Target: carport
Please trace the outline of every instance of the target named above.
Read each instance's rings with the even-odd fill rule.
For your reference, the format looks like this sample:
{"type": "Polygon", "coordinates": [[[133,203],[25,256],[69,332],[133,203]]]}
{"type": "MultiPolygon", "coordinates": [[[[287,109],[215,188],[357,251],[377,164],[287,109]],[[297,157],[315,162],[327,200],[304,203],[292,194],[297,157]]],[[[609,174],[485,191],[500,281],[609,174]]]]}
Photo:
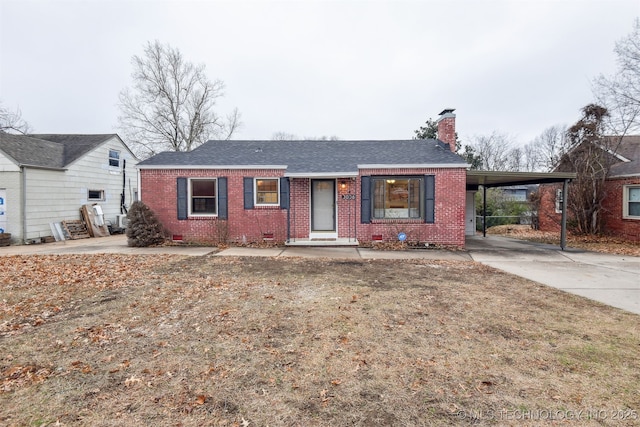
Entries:
{"type": "Polygon", "coordinates": [[[560,246],[563,251],[566,245],[566,221],[568,190],[567,192],[568,184],[571,180],[576,178],[576,173],[568,172],[550,172],[546,173],[538,172],[513,172],[491,171],[469,170],[467,172],[466,183],[467,191],[478,191],[481,185],[483,189],[483,237],[486,237],[486,192],[487,188],[534,184],[563,183],[563,188],[561,230],[560,246]]]}

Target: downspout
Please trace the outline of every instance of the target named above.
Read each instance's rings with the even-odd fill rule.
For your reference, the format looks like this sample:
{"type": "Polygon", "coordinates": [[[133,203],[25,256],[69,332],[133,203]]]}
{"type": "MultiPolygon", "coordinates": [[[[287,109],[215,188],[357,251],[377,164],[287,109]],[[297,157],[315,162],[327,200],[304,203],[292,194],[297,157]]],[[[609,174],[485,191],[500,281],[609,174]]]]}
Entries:
{"type": "Polygon", "coordinates": [[[483,237],[486,237],[486,211],[487,204],[486,203],[486,185],[483,185],[483,237]]]}
{"type": "Polygon", "coordinates": [[[136,168],[136,175],[137,193],[135,199],[136,200],[131,200],[132,202],[135,201],[141,201],[142,190],[141,185],[141,170],[140,168],[136,168]]]}
{"type": "Polygon", "coordinates": [[[122,189],[120,204],[120,212],[121,214],[125,214],[127,213],[127,209],[125,205],[126,179],[126,158],[121,161],[123,162],[122,173],[123,176],[122,189]]]}
{"type": "Polygon", "coordinates": [[[287,209],[287,237],[286,242],[290,244],[291,225],[290,220],[291,220],[290,216],[291,206],[291,178],[287,178],[287,179],[289,186],[288,196],[287,209]]]}
{"type": "Polygon", "coordinates": [[[26,211],[26,169],[24,166],[20,166],[21,171],[22,175],[21,203],[22,219],[21,217],[22,235],[22,239],[23,243],[26,243],[27,230],[26,211]]]}
{"type": "Polygon", "coordinates": [[[561,233],[560,244],[561,250],[565,251],[566,245],[567,207],[568,191],[568,186],[569,180],[565,179],[563,184],[562,197],[562,205],[561,228],[561,233]]]}

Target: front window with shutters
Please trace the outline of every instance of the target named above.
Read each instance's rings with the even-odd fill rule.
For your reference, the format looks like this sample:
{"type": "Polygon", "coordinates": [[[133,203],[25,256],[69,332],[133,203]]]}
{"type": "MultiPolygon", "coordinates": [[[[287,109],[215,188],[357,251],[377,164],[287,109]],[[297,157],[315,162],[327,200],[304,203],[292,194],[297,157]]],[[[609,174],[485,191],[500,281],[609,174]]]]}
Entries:
{"type": "Polygon", "coordinates": [[[390,176],[388,177],[376,177],[372,179],[373,191],[373,218],[378,219],[424,219],[423,186],[423,177],[415,177],[390,176]]]}
{"type": "Polygon", "coordinates": [[[189,179],[189,214],[198,216],[203,215],[217,215],[217,204],[216,179],[189,179]]]}
{"type": "Polygon", "coordinates": [[[279,178],[255,178],[255,206],[279,206],[279,178]]]}

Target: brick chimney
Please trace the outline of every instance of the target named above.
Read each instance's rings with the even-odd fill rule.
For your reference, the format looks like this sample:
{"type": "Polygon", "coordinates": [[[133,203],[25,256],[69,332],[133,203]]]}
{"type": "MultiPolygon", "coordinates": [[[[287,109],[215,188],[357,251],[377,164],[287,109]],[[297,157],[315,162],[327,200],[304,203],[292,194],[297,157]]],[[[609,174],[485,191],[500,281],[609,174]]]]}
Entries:
{"type": "Polygon", "coordinates": [[[440,116],[437,122],[437,129],[438,139],[445,143],[449,144],[450,150],[455,153],[456,149],[456,138],[455,119],[456,115],[452,113],[456,109],[445,109],[439,114],[440,116]]]}

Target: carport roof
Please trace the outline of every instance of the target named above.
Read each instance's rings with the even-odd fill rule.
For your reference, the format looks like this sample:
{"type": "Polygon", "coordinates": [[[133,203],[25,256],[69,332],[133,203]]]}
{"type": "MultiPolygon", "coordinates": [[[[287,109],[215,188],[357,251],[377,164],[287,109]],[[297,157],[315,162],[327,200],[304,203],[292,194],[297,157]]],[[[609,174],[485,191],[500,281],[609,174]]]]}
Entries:
{"type": "Polygon", "coordinates": [[[467,174],[466,182],[468,186],[474,186],[481,185],[489,188],[496,187],[518,185],[552,183],[563,182],[567,179],[572,179],[576,178],[576,173],[570,172],[550,172],[546,173],[540,172],[513,172],[491,171],[469,170],[467,174]]]}

